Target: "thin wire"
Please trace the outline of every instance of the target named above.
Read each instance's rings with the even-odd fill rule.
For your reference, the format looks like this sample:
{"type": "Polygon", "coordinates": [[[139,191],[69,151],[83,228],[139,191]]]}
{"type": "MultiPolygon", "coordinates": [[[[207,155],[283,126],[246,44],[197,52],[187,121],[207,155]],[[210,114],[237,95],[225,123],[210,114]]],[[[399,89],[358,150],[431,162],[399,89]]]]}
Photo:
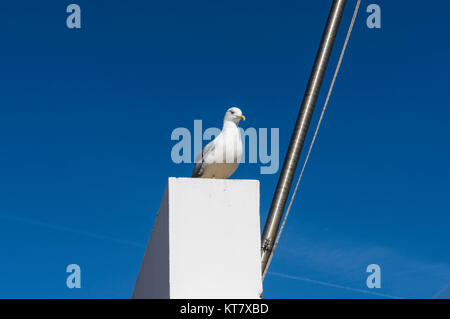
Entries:
{"type": "Polygon", "coordinates": [[[314,144],[329,101],[332,92],[334,87],[335,81],[339,72],[341,65],[346,49],[356,18],[359,8],[361,0],[358,0],[355,8],[351,22],[347,34],[340,56],[325,102],[311,143],[305,160],[300,174],[297,181],[293,194],[291,198],[285,215],[279,231],[270,254],[267,265],[264,272],[262,279],[264,280],[266,274],[270,264],[276,247],[279,241],[281,234],[283,230],[288,216],[294,199],[295,197],[301,180],[312,149],[314,144]]]}
{"type": "MultiPolygon", "coordinates": [[[[448,284],[432,297],[432,299],[440,299],[441,295],[442,295],[446,292],[449,291],[450,293],[450,284],[448,284]]],[[[447,299],[446,297],[445,299],[447,299]]]]}

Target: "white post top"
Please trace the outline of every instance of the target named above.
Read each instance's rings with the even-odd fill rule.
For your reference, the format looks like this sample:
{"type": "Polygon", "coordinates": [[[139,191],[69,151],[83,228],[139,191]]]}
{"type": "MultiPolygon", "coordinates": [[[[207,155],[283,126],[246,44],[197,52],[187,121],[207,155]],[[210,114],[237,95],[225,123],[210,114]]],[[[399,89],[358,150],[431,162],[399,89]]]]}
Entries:
{"type": "Polygon", "coordinates": [[[156,219],[134,290],[132,298],[259,298],[262,292],[260,238],[259,193],[259,181],[253,180],[170,178],[156,219]]]}

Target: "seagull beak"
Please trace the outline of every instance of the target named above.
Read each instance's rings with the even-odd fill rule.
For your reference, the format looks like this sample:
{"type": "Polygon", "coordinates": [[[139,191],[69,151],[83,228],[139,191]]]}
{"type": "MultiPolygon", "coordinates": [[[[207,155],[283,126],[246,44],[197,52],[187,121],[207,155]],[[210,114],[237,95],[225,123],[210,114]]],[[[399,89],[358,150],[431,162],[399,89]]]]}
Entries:
{"type": "Polygon", "coordinates": [[[245,120],[245,116],[243,115],[239,115],[241,116],[236,116],[241,120],[245,120]]]}

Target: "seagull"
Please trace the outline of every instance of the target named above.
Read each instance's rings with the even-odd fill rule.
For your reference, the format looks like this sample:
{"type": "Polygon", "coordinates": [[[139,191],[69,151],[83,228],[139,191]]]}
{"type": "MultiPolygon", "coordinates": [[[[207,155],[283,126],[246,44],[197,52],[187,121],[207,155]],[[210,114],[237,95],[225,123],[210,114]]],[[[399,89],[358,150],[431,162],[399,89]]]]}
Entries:
{"type": "Polygon", "coordinates": [[[203,150],[195,158],[195,166],[192,175],[195,178],[204,178],[227,179],[236,171],[242,156],[242,145],[241,134],[239,130],[238,125],[241,120],[245,120],[245,117],[240,109],[236,107],[231,107],[226,112],[224,118],[222,131],[220,133],[214,140],[207,144],[203,150]]]}

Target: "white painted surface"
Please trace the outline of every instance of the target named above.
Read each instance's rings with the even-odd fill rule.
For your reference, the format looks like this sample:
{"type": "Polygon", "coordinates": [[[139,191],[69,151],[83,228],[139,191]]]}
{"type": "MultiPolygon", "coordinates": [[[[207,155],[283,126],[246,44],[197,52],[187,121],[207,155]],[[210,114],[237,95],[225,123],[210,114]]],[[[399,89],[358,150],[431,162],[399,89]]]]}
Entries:
{"type": "Polygon", "coordinates": [[[133,294],[133,298],[259,298],[262,291],[260,249],[259,181],[255,180],[169,178],[168,185],[156,219],[133,294]]]}

